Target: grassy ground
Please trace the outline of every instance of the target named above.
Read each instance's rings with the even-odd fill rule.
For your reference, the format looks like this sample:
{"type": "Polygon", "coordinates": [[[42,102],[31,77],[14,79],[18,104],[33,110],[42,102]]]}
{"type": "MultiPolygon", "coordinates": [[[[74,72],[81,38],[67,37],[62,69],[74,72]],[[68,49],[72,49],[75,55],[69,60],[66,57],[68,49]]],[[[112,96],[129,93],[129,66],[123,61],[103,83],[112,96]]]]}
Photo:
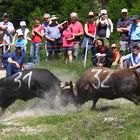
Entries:
{"type": "MultiPolygon", "coordinates": [[[[82,106],[78,111],[74,106],[70,105],[63,109],[57,106],[55,110],[50,110],[46,105],[46,101],[39,99],[34,99],[27,102],[18,101],[7,109],[4,115],[0,119],[0,140],[140,140],[140,106],[136,106],[132,103],[126,100],[122,99],[118,99],[113,101],[102,99],[97,103],[97,109],[93,111],[90,111],[90,106],[93,105],[91,101],[82,106]]],[[[60,79],[69,81],[70,80],[76,81],[86,68],[83,68],[83,63],[79,62],[75,62],[67,65],[62,62],[64,61],[55,61],[46,65],[43,63],[39,66],[47,68],[60,78],[60,79]]],[[[87,67],[91,67],[91,64],[89,60],[87,67]]]]}

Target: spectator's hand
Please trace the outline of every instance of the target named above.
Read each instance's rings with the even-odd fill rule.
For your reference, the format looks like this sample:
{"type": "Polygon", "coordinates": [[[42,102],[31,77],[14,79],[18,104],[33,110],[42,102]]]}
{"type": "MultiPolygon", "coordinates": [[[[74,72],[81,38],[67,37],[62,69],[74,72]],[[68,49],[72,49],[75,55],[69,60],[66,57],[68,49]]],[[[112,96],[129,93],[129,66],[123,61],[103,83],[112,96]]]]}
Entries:
{"type": "Polygon", "coordinates": [[[23,66],[23,69],[29,69],[28,65],[27,64],[23,64],[22,68],[23,66]]]}
{"type": "Polygon", "coordinates": [[[134,66],[130,66],[129,69],[134,69],[136,67],[134,66]]]}
{"type": "Polygon", "coordinates": [[[120,69],[123,70],[124,68],[124,66],[120,64],[120,69]]]}
{"type": "Polygon", "coordinates": [[[107,55],[105,54],[101,54],[102,57],[105,57],[107,55]]]}
{"type": "Polygon", "coordinates": [[[17,68],[20,68],[20,66],[17,62],[15,63],[17,68]]]}
{"type": "Polygon", "coordinates": [[[53,38],[48,39],[52,42],[55,42],[55,39],[53,38]]]}
{"type": "Polygon", "coordinates": [[[112,65],[115,66],[118,64],[115,62],[113,62],[112,65]]]}
{"type": "Polygon", "coordinates": [[[70,41],[74,39],[72,38],[68,38],[70,37],[66,38],[66,41],[70,41]]]}
{"type": "Polygon", "coordinates": [[[103,64],[101,63],[97,63],[97,66],[102,67],[103,67],[103,64]]]}

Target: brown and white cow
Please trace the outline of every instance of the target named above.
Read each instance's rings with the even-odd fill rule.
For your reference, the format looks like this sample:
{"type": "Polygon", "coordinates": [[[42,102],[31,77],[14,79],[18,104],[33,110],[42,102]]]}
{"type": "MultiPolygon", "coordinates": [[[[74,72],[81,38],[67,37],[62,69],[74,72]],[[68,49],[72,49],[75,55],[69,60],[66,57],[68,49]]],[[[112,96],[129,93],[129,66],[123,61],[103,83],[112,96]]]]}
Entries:
{"type": "Polygon", "coordinates": [[[83,104],[87,101],[89,100],[93,100],[93,104],[92,109],[94,109],[98,100],[98,99],[103,98],[110,99],[112,100],[118,98],[125,98],[135,103],[136,105],[140,104],[140,77],[138,73],[136,71],[132,70],[113,70],[106,68],[102,68],[97,67],[93,68],[89,68],[80,78],[77,82],[76,85],[77,93],[77,97],[78,103],[83,104]]]}

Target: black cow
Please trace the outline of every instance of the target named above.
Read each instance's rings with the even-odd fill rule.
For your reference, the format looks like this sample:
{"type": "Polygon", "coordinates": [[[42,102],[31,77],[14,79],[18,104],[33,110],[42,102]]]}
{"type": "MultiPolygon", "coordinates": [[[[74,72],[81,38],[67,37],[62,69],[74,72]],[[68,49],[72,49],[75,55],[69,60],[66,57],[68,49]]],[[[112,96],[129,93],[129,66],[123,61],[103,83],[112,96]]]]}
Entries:
{"type": "Polygon", "coordinates": [[[80,78],[77,82],[76,84],[77,94],[77,99],[80,104],[84,104],[85,102],[89,100],[93,100],[93,104],[92,109],[94,109],[99,98],[104,98],[114,100],[112,99],[121,98],[125,98],[133,102],[137,105],[140,104],[140,77],[138,73],[136,71],[132,70],[119,70],[117,71],[106,68],[102,68],[94,67],[96,68],[91,68],[86,71],[80,78]]]}
{"type": "Polygon", "coordinates": [[[52,108],[54,104],[54,100],[56,96],[57,95],[58,95],[63,99],[62,104],[67,103],[68,105],[68,98],[71,98],[72,94],[69,94],[69,92],[71,92],[72,87],[72,83],[67,83],[67,85],[62,87],[61,86],[61,81],[49,71],[46,69],[41,69],[38,68],[34,69],[29,69],[22,71],[24,72],[19,72],[13,75],[6,78],[0,80],[0,106],[2,109],[3,110],[5,109],[15,101],[18,99],[24,100],[25,101],[35,97],[44,98],[48,99],[50,105],[52,108]],[[68,88],[65,87],[67,86],[68,88]]]}

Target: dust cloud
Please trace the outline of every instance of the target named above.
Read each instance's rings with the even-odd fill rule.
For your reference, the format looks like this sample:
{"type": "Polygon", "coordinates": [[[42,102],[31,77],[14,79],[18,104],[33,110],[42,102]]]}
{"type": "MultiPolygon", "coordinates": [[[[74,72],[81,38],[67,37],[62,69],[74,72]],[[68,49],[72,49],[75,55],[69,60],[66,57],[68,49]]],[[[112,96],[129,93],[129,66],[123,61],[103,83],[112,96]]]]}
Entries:
{"type": "MultiPolygon", "coordinates": [[[[77,111],[77,107],[73,104],[70,103],[66,106],[62,106],[60,100],[60,95],[59,97],[60,92],[58,91],[57,91],[58,96],[53,100],[50,99],[47,95],[51,94],[54,92],[53,89],[52,90],[50,93],[46,93],[45,96],[46,100],[44,99],[35,98],[27,101],[26,102],[19,100],[18,100],[7,109],[6,110],[4,114],[0,117],[0,122],[6,121],[6,122],[13,119],[29,117],[36,117],[43,116],[58,115],[67,114],[72,112],[76,112],[77,111]],[[54,107],[52,108],[51,104],[54,100],[54,107]]],[[[71,81],[76,80],[76,74],[72,72],[65,70],[61,70],[55,69],[55,70],[51,72],[54,73],[60,80],[64,82],[67,81],[67,82],[71,81]]]]}

